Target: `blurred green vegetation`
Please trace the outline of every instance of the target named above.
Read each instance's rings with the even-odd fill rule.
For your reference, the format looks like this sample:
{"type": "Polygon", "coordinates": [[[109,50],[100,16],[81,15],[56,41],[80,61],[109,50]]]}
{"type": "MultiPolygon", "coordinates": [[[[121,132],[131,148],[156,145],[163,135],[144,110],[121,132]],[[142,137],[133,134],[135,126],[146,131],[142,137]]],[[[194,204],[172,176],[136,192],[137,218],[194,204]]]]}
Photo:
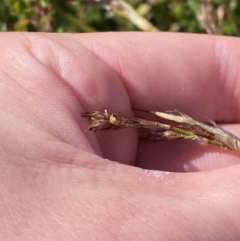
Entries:
{"type": "MultiPolygon", "coordinates": [[[[144,27],[146,23],[138,25],[133,19],[130,12],[124,10],[122,6],[114,7],[120,0],[68,0],[64,1],[58,0],[0,0],[0,31],[33,31],[56,32],[84,32],[107,31],[137,31],[141,30],[146,31],[144,27]]],[[[186,32],[203,33],[210,32],[227,35],[239,35],[240,15],[240,7],[237,0],[207,0],[203,1],[187,0],[124,0],[128,5],[132,7],[133,13],[138,15],[140,20],[142,19],[155,27],[161,31],[186,32]]]]}

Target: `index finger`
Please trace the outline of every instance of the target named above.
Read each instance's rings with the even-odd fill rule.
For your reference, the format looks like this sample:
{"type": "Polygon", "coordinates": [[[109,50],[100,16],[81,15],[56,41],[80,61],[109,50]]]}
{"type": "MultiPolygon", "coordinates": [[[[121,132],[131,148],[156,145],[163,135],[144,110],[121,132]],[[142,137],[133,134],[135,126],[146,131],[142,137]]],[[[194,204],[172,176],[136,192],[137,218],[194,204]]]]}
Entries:
{"type": "Polygon", "coordinates": [[[240,58],[240,53],[238,50],[240,46],[240,41],[235,38],[216,36],[193,35],[187,34],[165,34],[129,33],[110,33],[108,42],[106,34],[97,34],[95,39],[92,35],[85,35],[85,37],[80,39],[81,43],[92,51],[115,71],[122,80],[129,95],[133,107],[145,109],[158,110],[169,110],[176,109],[186,113],[201,121],[205,121],[205,116],[219,122],[236,122],[240,119],[239,108],[239,92],[240,88],[237,84],[239,79],[238,70],[238,65],[240,58]]]}

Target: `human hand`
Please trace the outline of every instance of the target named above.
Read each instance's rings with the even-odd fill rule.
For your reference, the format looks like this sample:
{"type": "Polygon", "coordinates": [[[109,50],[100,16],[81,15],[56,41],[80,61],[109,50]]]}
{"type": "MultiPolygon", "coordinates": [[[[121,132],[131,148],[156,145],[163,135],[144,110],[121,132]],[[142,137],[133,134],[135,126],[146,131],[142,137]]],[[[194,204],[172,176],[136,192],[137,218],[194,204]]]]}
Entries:
{"type": "Polygon", "coordinates": [[[93,34],[38,34],[17,33],[1,35],[0,122],[1,126],[0,139],[1,146],[0,177],[0,214],[0,240],[165,240],[237,240],[239,236],[239,181],[240,171],[239,162],[239,154],[188,141],[163,142],[138,140],[136,131],[132,130],[107,131],[94,134],[85,132],[90,123],[81,117],[81,112],[106,109],[127,116],[133,116],[131,108],[158,110],[171,110],[176,109],[190,115],[200,121],[204,121],[206,117],[218,122],[233,124],[225,127],[234,133],[240,134],[238,128],[239,116],[238,93],[240,89],[238,72],[240,56],[238,39],[232,38],[179,34],[115,33],[93,34]],[[176,171],[164,172],[155,170],[176,171]],[[189,171],[204,171],[193,173],[189,171]],[[140,168],[156,169],[148,170],[140,168]]]}

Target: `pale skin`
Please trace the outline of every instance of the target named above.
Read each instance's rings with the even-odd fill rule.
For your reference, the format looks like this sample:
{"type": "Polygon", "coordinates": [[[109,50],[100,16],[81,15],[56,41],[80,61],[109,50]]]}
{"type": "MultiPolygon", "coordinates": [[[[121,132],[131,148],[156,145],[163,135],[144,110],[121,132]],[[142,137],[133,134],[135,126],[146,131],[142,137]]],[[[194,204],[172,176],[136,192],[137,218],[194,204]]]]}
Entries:
{"type": "MultiPolygon", "coordinates": [[[[215,36],[158,33],[154,34],[146,33],[59,34],[47,34],[7,33],[1,35],[0,102],[0,240],[131,240],[238,240],[240,235],[240,155],[234,152],[189,141],[179,141],[165,142],[138,140],[135,130],[106,131],[95,133],[85,132],[91,123],[80,116],[82,112],[106,109],[110,112],[116,112],[126,116],[133,116],[132,108],[163,111],[176,109],[189,115],[199,121],[204,121],[208,118],[218,123],[225,123],[224,128],[239,136],[240,104],[239,106],[240,86],[239,64],[240,60],[240,39],[215,36]],[[165,170],[171,173],[159,172],[155,170],[165,170]]],[[[138,117],[146,117],[145,113],[140,113],[138,117]]]]}

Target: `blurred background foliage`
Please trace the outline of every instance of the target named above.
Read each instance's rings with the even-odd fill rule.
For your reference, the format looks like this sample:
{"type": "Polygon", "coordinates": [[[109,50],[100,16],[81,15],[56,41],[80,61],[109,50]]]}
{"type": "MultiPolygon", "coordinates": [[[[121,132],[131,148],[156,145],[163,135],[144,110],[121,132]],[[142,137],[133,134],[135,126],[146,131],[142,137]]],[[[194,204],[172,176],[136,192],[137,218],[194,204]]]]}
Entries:
{"type": "Polygon", "coordinates": [[[90,0],[68,0],[64,1],[58,0],[0,0],[0,31],[33,31],[56,32],[87,32],[110,31],[162,31],[202,33],[231,35],[238,36],[240,26],[240,6],[237,0],[206,0],[202,1],[188,0],[90,0]]]}

